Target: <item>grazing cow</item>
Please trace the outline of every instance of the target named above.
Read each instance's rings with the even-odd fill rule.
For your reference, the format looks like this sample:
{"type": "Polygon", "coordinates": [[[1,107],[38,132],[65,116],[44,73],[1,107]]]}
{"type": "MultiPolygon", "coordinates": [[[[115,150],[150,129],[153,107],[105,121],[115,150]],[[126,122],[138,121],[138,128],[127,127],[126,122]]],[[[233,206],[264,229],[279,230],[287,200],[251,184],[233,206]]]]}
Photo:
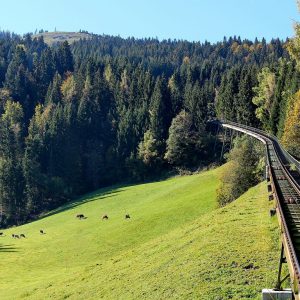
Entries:
{"type": "Polygon", "coordinates": [[[5,234],[2,232],[0,232],[0,236],[3,236],[5,234]]]}
{"type": "Polygon", "coordinates": [[[130,219],[130,215],[128,214],[126,214],[125,217],[125,219],[130,219]]]}
{"type": "Polygon", "coordinates": [[[271,217],[275,215],[276,213],[276,209],[272,208],[274,209],[270,209],[270,215],[271,217]]]}
{"type": "Polygon", "coordinates": [[[18,238],[19,239],[20,238],[19,235],[15,234],[12,234],[13,239],[14,238],[18,238]]]}
{"type": "Polygon", "coordinates": [[[42,234],[44,234],[46,233],[42,230],[40,230],[41,235],[42,234]]]}
{"type": "Polygon", "coordinates": [[[80,219],[84,219],[86,217],[82,214],[78,214],[77,213],[76,218],[80,219]]]}
{"type": "Polygon", "coordinates": [[[21,239],[22,238],[25,238],[25,234],[20,234],[21,239]]]}
{"type": "Polygon", "coordinates": [[[15,234],[12,234],[12,238],[15,238],[15,234]]]}
{"type": "Polygon", "coordinates": [[[102,216],[102,220],[108,220],[108,214],[107,216],[106,214],[102,216]]]}

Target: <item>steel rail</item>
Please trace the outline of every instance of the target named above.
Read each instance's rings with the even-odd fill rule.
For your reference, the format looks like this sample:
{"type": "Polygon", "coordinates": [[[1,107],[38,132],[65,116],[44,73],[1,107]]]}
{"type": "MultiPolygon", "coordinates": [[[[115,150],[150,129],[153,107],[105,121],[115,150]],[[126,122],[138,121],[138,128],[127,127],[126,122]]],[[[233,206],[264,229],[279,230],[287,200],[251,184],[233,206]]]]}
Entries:
{"type": "Polygon", "coordinates": [[[267,140],[275,145],[274,149],[281,164],[286,173],[286,175],[292,182],[293,187],[296,189],[300,196],[300,187],[293,177],[287,169],[278,150],[278,147],[285,158],[290,164],[295,164],[298,170],[298,165],[299,167],[299,174],[300,172],[300,162],[297,160],[289,153],[282,147],[280,143],[276,137],[263,131],[259,129],[244,125],[228,121],[224,123],[220,122],[222,124],[224,124],[224,127],[231,128],[230,124],[236,127],[236,131],[237,130],[238,130],[237,128],[242,128],[246,130],[239,130],[239,131],[246,133],[255,137],[253,133],[253,132],[258,134],[259,136],[255,135],[260,141],[267,140]]]}
{"type": "MultiPolygon", "coordinates": [[[[290,232],[289,226],[293,224],[294,220],[288,224],[283,208],[284,202],[284,193],[281,189],[279,182],[279,178],[276,178],[275,170],[272,166],[271,156],[271,149],[274,153],[272,154],[276,156],[280,169],[284,175],[285,178],[295,193],[300,196],[300,187],[299,185],[290,173],[284,162],[284,160],[290,164],[294,164],[299,171],[300,169],[300,163],[285,150],[280,144],[277,138],[261,130],[251,127],[228,121],[215,121],[223,127],[232,129],[249,135],[261,141],[265,145],[267,158],[267,163],[272,189],[276,203],[276,208],[278,219],[280,225],[282,241],[290,275],[293,292],[296,299],[300,300],[300,266],[297,253],[292,236],[290,232]]],[[[300,227],[299,232],[300,234],[300,227]]]]}

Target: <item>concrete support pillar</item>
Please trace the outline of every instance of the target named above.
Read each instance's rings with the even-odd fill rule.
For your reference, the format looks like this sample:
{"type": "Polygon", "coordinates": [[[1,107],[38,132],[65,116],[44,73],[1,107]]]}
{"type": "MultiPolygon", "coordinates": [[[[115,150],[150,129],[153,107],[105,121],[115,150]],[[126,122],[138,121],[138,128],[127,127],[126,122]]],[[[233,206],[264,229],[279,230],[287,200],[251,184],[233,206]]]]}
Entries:
{"type": "Polygon", "coordinates": [[[262,300],[292,300],[293,298],[293,294],[291,289],[276,290],[272,289],[263,289],[262,292],[262,300]]]}

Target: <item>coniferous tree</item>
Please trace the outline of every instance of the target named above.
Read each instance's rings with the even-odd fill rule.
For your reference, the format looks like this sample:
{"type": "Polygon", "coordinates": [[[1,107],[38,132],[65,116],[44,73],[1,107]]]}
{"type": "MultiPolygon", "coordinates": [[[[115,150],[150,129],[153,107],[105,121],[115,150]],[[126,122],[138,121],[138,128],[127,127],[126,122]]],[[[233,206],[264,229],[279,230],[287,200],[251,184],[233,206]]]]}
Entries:
{"type": "Polygon", "coordinates": [[[57,72],[54,77],[52,82],[49,85],[46,96],[45,101],[46,105],[51,104],[56,104],[60,103],[62,98],[61,91],[61,87],[62,81],[61,77],[57,72]]]}
{"type": "Polygon", "coordinates": [[[164,141],[167,136],[167,130],[169,126],[170,122],[170,100],[169,95],[164,77],[162,78],[158,78],[155,85],[151,99],[150,108],[150,128],[153,133],[154,137],[160,141],[164,141]]]}
{"type": "Polygon", "coordinates": [[[70,47],[69,43],[66,41],[59,46],[56,56],[56,62],[59,74],[62,75],[67,72],[72,72],[74,69],[74,65],[73,56],[70,47]]]}
{"type": "Polygon", "coordinates": [[[12,221],[16,224],[23,221],[25,215],[24,210],[25,205],[23,195],[23,184],[22,161],[23,149],[22,145],[23,129],[23,111],[20,103],[8,101],[5,106],[5,112],[1,115],[0,126],[0,136],[1,140],[0,151],[0,189],[1,223],[8,223],[12,221]]]}
{"type": "Polygon", "coordinates": [[[254,87],[253,77],[251,73],[251,69],[244,69],[241,75],[241,80],[239,86],[239,91],[237,97],[236,106],[237,118],[237,122],[247,125],[255,125],[256,121],[255,120],[255,108],[252,102],[253,96],[254,98],[253,85],[254,87]]]}
{"type": "Polygon", "coordinates": [[[238,79],[240,74],[238,68],[232,68],[228,73],[223,76],[220,87],[217,93],[217,101],[216,106],[217,114],[220,118],[225,120],[236,121],[237,116],[236,109],[237,95],[239,91],[238,87],[239,81],[238,79]]]}
{"type": "Polygon", "coordinates": [[[11,92],[14,97],[18,97],[20,98],[25,96],[26,95],[25,86],[25,75],[27,67],[27,63],[26,54],[23,46],[21,45],[20,45],[16,47],[15,52],[11,61],[8,66],[8,68],[6,74],[5,85],[11,92]]]}
{"type": "Polygon", "coordinates": [[[43,138],[43,134],[45,131],[45,124],[43,118],[43,109],[41,105],[38,105],[35,110],[35,114],[30,123],[29,128],[28,136],[26,142],[25,151],[23,161],[23,167],[24,181],[25,185],[24,192],[26,199],[26,210],[29,216],[34,216],[38,214],[41,210],[45,209],[45,192],[46,174],[42,174],[42,166],[41,166],[44,162],[42,160],[43,138]]]}

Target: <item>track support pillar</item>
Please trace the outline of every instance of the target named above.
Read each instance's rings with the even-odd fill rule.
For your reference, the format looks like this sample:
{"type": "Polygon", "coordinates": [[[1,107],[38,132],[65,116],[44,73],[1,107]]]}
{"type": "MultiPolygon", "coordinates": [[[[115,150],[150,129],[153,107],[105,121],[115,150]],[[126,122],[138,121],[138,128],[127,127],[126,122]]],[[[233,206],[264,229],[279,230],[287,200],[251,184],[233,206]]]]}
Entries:
{"type": "Polygon", "coordinates": [[[282,266],[285,263],[287,263],[286,258],[284,252],[284,247],[282,243],[281,252],[279,263],[279,266],[277,282],[275,289],[277,290],[281,290],[282,288],[282,284],[285,280],[289,278],[289,274],[287,275],[282,279],[281,280],[282,266]]]}

